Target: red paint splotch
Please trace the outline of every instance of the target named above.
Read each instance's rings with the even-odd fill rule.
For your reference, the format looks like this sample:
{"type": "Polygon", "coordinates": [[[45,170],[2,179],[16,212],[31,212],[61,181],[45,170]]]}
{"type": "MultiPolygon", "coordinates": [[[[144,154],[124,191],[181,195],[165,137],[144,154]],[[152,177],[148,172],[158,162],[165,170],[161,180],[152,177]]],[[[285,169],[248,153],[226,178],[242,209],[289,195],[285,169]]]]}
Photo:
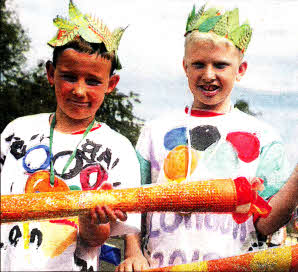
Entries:
{"type": "Polygon", "coordinates": [[[251,133],[245,132],[232,132],[227,135],[226,140],[230,142],[236,150],[238,154],[239,159],[247,163],[254,161],[259,156],[260,152],[260,144],[259,140],[256,136],[256,135],[251,133]]]}
{"type": "Polygon", "coordinates": [[[66,219],[57,219],[55,220],[50,220],[50,223],[53,223],[62,225],[66,225],[71,226],[77,229],[78,229],[78,227],[76,223],[74,221],[66,219]]]}

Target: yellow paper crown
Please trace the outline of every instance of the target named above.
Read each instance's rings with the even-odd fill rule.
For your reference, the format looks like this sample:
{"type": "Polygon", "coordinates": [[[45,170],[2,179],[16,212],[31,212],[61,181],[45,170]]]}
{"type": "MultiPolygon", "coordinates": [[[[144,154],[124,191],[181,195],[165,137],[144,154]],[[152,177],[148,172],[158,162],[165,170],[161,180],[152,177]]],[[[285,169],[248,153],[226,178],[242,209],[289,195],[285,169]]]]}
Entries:
{"type": "Polygon", "coordinates": [[[58,16],[53,20],[54,25],[58,27],[58,31],[55,37],[48,42],[51,47],[62,46],[79,36],[89,43],[104,43],[105,46],[108,52],[115,52],[116,62],[117,62],[116,69],[122,69],[117,53],[118,47],[122,36],[126,28],[118,28],[111,32],[103,22],[86,14],[85,15],[80,12],[77,7],[73,4],[72,0],[70,0],[69,5],[69,20],[58,16]]]}
{"type": "Polygon", "coordinates": [[[239,12],[238,7],[230,11],[226,11],[223,15],[218,8],[210,8],[206,10],[205,9],[206,4],[201,7],[197,13],[194,6],[188,17],[186,27],[186,31],[185,36],[190,32],[197,30],[202,33],[213,32],[218,35],[226,38],[229,40],[238,48],[244,53],[246,50],[251,39],[252,31],[251,27],[247,21],[240,26],[239,23],[239,12]]]}

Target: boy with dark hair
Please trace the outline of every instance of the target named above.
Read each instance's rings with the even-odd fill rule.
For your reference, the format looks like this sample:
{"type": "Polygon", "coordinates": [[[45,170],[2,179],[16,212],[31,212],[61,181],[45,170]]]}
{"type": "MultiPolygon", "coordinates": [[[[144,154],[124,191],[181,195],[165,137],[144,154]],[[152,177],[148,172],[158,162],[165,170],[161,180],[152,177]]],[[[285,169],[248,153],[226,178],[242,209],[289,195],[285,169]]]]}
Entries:
{"type": "MultiPolygon", "coordinates": [[[[122,69],[116,52],[124,29],[120,28],[111,33],[103,23],[81,13],[70,0],[69,7],[70,20],[57,17],[53,22],[59,29],[57,35],[48,44],[54,47],[53,62],[48,61],[46,65],[48,81],[55,89],[57,104],[56,113],[46,113],[18,118],[9,124],[1,135],[1,194],[18,194],[57,191],[82,190],[96,190],[138,186],[140,182],[139,166],[134,149],[129,141],[106,125],[95,120],[96,111],[100,108],[105,96],[113,91],[119,80],[119,75],[113,73],[115,69],[122,69]]],[[[106,206],[102,207],[98,206],[87,214],[74,218],[5,224],[1,225],[1,270],[34,271],[54,270],[65,271],[92,271],[98,269],[99,248],[111,234],[123,234],[127,231],[138,231],[140,223],[139,216],[129,216],[130,226],[124,226],[116,220],[126,221],[128,215],[120,210],[113,210],[106,206]]]]}
{"type": "MultiPolygon", "coordinates": [[[[251,37],[252,31],[248,23],[239,26],[238,9],[222,12],[217,8],[206,9],[204,5],[197,13],[194,7],[187,20],[183,66],[193,98],[193,103],[183,111],[167,115],[146,124],[142,131],[136,148],[141,165],[142,183],[147,184],[170,182],[186,182],[203,180],[245,177],[249,180],[256,177],[264,180],[264,189],[260,194],[263,198],[268,199],[278,192],[289,176],[288,164],[280,137],[266,124],[234,108],[230,99],[234,84],[242,79],[247,69],[247,62],[242,59],[251,37]]],[[[198,213],[146,213],[145,234],[142,247],[145,256],[152,268],[221,258],[240,254],[265,247],[265,243],[258,241],[259,233],[266,234],[272,233],[277,225],[276,217],[273,225],[271,219],[252,217],[242,224],[237,224],[233,219],[232,214],[198,213]]],[[[132,253],[120,266],[118,271],[128,271],[122,268],[129,266],[131,270],[135,270],[135,258],[132,253]]],[[[276,203],[273,197],[272,215],[276,212],[276,203]]],[[[139,257],[138,267],[146,262],[143,257],[139,257]]],[[[140,253],[135,248],[136,255],[140,253]]],[[[293,200],[290,205],[294,205],[293,200]]]]}

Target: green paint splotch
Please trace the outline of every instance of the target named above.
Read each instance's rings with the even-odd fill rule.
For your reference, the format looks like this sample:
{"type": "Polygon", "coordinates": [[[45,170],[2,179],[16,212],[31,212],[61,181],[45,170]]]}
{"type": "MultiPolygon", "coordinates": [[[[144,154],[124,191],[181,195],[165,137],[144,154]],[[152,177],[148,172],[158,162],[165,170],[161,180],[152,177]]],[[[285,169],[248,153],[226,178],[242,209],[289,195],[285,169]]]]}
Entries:
{"type": "Polygon", "coordinates": [[[286,155],[285,151],[284,146],[281,142],[274,142],[265,146],[261,149],[260,160],[256,175],[258,177],[263,179],[265,188],[260,194],[263,198],[268,198],[278,192],[279,190],[287,180],[289,176],[290,172],[289,164],[286,155]]]}

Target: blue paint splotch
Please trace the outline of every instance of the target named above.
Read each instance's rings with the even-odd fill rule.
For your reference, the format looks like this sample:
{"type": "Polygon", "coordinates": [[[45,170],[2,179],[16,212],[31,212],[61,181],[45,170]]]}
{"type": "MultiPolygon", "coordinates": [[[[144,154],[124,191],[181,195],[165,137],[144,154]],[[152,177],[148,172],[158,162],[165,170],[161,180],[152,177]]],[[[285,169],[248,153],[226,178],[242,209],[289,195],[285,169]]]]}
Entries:
{"type": "Polygon", "coordinates": [[[166,133],[166,134],[164,137],[164,146],[167,150],[171,150],[180,145],[185,145],[187,144],[187,140],[186,127],[179,127],[181,128],[177,128],[173,129],[166,133]]]}

